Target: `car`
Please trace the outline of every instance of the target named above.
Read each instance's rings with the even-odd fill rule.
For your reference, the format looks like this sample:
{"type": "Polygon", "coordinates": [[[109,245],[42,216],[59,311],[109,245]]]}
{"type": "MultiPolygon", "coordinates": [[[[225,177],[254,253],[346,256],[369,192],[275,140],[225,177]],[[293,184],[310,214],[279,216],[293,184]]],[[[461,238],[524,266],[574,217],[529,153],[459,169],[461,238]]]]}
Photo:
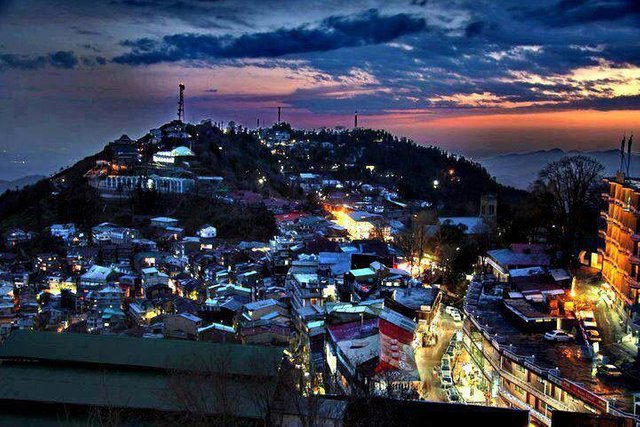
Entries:
{"type": "Polygon", "coordinates": [[[444,310],[446,314],[452,315],[453,313],[458,311],[455,307],[451,306],[446,306],[444,310]]]}
{"type": "Polygon", "coordinates": [[[555,330],[544,333],[544,338],[549,341],[562,342],[572,341],[574,339],[573,335],[569,334],[566,332],[562,330],[555,330]]]}
{"type": "Polygon", "coordinates": [[[622,372],[614,365],[610,364],[606,364],[598,367],[598,373],[601,375],[612,378],[617,378],[622,376],[622,372]]]}
{"type": "Polygon", "coordinates": [[[593,311],[589,311],[586,310],[579,312],[579,317],[585,329],[597,329],[597,324],[593,311]]]}
{"type": "Polygon", "coordinates": [[[594,329],[587,329],[585,330],[587,337],[587,339],[591,342],[598,342],[602,341],[602,339],[600,335],[598,330],[594,329]]]}
{"type": "Polygon", "coordinates": [[[441,377],[441,384],[443,388],[448,388],[453,386],[454,384],[451,376],[450,373],[443,373],[441,377]]]}
{"type": "Polygon", "coordinates": [[[451,375],[452,370],[451,365],[450,365],[447,363],[442,363],[440,366],[440,372],[443,374],[447,374],[451,375]]]}
{"type": "Polygon", "coordinates": [[[447,397],[449,402],[452,403],[461,403],[462,399],[459,393],[455,387],[450,387],[447,391],[447,397]]]}
{"type": "Polygon", "coordinates": [[[451,317],[453,318],[454,322],[460,322],[462,321],[462,317],[460,313],[456,310],[456,311],[452,313],[451,317]]]}
{"type": "Polygon", "coordinates": [[[449,345],[446,351],[446,354],[451,357],[453,357],[455,353],[456,347],[455,349],[455,345],[449,345]]]}

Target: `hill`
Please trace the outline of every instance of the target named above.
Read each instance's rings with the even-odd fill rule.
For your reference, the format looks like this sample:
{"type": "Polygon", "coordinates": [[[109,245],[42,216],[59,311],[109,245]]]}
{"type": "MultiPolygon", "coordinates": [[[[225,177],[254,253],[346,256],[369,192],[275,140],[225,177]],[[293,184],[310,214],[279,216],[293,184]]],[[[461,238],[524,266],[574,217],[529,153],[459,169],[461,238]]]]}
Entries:
{"type": "Polygon", "coordinates": [[[17,179],[11,180],[0,180],[0,194],[10,189],[13,190],[20,189],[28,185],[33,184],[40,180],[46,177],[43,175],[29,175],[17,179]]]}
{"type": "MultiPolygon", "coordinates": [[[[566,152],[558,148],[554,149],[522,153],[513,153],[505,154],[478,160],[499,183],[526,190],[536,178],[539,171],[548,163],[559,160],[564,157],[582,154],[593,158],[602,163],[605,168],[604,175],[613,176],[620,166],[620,156],[618,150],[595,151],[570,151],[566,152]]],[[[640,176],[640,155],[633,154],[630,171],[630,176],[640,176]]]]}
{"type": "MultiPolygon", "coordinates": [[[[422,200],[434,206],[444,215],[477,215],[479,200],[483,193],[497,193],[503,212],[507,213],[526,196],[525,192],[498,184],[480,165],[437,148],[420,146],[409,140],[395,137],[384,131],[361,129],[346,131],[324,130],[317,131],[293,130],[286,123],[256,132],[232,125],[224,129],[207,122],[196,125],[189,124],[184,128],[196,158],[183,173],[195,175],[214,175],[223,177],[226,194],[235,190],[250,190],[265,200],[284,199],[305,203],[305,198],[294,178],[303,172],[322,173],[335,179],[363,184],[380,184],[396,190],[404,200],[422,200]],[[290,135],[286,155],[264,142],[278,132],[286,132],[290,135]]],[[[0,196],[0,230],[16,227],[37,231],[53,223],[74,222],[86,229],[102,221],[115,221],[125,225],[136,223],[137,218],[158,215],[173,216],[183,221],[188,232],[205,223],[215,223],[222,237],[264,239],[276,231],[272,213],[260,202],[247,206],[214,197],[195,194],[171,195],[139,190],[126,201],[114,202],[101,198],[99,191],[88,185],[85,173],[96,166],[96,161],[110,161],[109,149],[105,149],[48,178],[17,191],[11,189],[0,196]]],[[[158,139],[149,134],[133,142],[142,154],[144,167],[155,151],[185,144],[184,140],[176,140],[164,131],[177,124],[170,123],[161,127],[163,137],[158,139]]]]}

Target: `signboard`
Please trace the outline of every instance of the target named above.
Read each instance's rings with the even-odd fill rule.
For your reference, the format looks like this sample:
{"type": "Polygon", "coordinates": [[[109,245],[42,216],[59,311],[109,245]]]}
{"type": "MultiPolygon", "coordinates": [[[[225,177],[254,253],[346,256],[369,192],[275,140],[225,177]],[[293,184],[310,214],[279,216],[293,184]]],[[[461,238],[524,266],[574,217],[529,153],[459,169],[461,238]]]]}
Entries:
{"type": "Polygon", "coordinates": [[[608,411],[609,402],[606,400],[585,389],[582,387],[567,380],[562,380],[562,387],[566,392],[570,394],[574,397],[588,404],[603,413],[607,413],[608,411]]]}

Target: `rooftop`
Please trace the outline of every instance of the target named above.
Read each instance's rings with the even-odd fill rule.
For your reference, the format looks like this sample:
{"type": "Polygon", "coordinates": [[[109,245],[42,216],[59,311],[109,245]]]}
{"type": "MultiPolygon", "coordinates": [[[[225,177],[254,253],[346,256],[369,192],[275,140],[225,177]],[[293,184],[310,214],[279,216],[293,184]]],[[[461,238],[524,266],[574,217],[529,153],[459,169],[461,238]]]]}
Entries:
{"type": "MultiPolygon", "coordinates": [[[[501,350],[508,351],[520,358],[526,358],[541,370],[552,370],[557,368],[561,377],[579,383],[595,393],[608,398],[621,398],[624,391],[624,385],[620,383],[612,383],[592,374],[592,362],[584,355],[582,346],[575,342],[550,343],[543,338],[543,332],[532,332],[520,330],[506,314],[503,301],[480,298],[477,302],[467,306],[466,310],[482,328],[486,335],[492,337],[492,340],[500,346],[501,350]]],[[[525,300],[506,300],[513,310],[527,311],[527,315],[536,316],[534,308],[524,308],[525,300]]],[[[478,295],[477,291],[471,288],[480,284],[472,284],[469,294],[478,295]]]]}
{"type": "Polygon", "coordinates": [[[79,366],[95,365],[117,367],[132,367],[155,370],[178,370],[182,369],[197,370],[224,369],[237,375],[256,376],[267,376],[276,375],[282,355],[282,350],[277,348],[242,345],[221,344],[176,340],[148,340],[123,336],[72,334],[60,334],[47,332],[15,331],[0,347],[0,359],[14,359],[55,362],[72,362],[79,366]],[[263,361],[259,367],[255,366],[255,360],[263,361]],[[224,367],[218,362],[224,358],[224,367]]]}

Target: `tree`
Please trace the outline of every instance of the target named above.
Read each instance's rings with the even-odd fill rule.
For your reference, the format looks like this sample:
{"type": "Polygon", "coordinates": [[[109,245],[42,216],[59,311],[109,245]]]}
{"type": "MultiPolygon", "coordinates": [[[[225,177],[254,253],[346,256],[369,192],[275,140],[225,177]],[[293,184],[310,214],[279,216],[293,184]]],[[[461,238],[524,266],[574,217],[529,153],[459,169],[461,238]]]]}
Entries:
{"type": "Polygon", "coordinates": [[[408,261],[410,267],[410,271],[413,275],[415,267],[419,269],[427,249],[428,235],[426,229],[428,225],[435,223],[436,219],[434,213],[430,211],[423,211],[413,216],[409,229],[395,236],[394,240],[395,244],[404,254],[408,261]]]}
{"type": "Polygon", "coordinates": [[[534,184],[533,195],[538,202],[547,209],[551,220],[550,229],[550,240],[558,244],[562,250],[565,263],[569,262],[574,256],[581,237],[595,229],[598,210],[598,196],[600,179],[604,168],[602,164],[590,157],[579,155],[564,158],[558,161],[550,163],[540,171],[538,178],[534,184]]]}

